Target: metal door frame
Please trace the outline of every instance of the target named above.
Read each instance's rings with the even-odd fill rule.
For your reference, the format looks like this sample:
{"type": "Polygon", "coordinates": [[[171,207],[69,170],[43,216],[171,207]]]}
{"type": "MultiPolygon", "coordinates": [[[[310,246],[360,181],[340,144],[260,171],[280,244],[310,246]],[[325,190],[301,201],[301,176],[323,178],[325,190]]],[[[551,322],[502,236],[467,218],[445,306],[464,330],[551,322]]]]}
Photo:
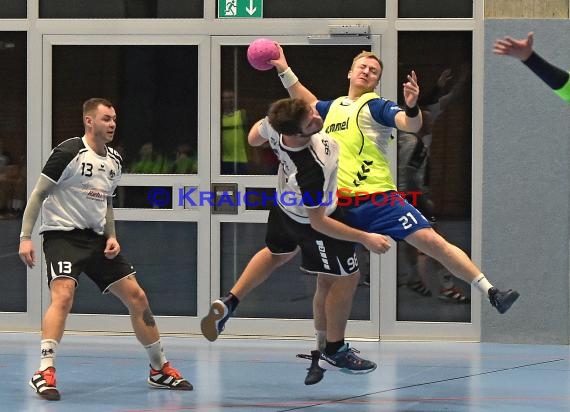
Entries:
{"type": "MultiPolygon", "coordinates": [[[[52,113],[51,109],[52,93],[52,45],[198,45],[198,101],[198,152],[208,150],[210,127],[208,122],[200,119],[209,119],[209,94],[210,72],[202,62],[209,60],[209,37],[189,35],[127,35],[123,36],[103,35],[43,35],[43,72],[42,137],[42,165],[47,159],[51,151],[52,133],[52,113]]],[[[197,250],[198,256],[205,256],[210,253],[209,248],[209,208],[201,207],[186,209],[173,199],[173,209],[115,209],[115,219],[127,221],[173,221],[198,223],[198,241],[197,250]]],[[[198,170],[204,172],[193,175],[125,175],[121,181],[121,186],[173,186],[173,197],[178,193],[178,188],[195,187],[202,191],[209,190],[209,158],[205,156],[198,156],[198,170]]],[[[162,333],[199,333],[199,319],[208,305],[209,283],[206,275],[210,273],[209,260],[199,258],[197,270],[197,317],[173,316],[156,316],[162,333]]],[[[108,332],[132,332],[129,315],[75,314],[68,315],[66,330],[108,332]]],[[[42,317],[49,303],[49,290],[46,282],[42,282],[42,317]]],[[[42,279],[45,279],[45,265],[41,265],[42,279]]]]}

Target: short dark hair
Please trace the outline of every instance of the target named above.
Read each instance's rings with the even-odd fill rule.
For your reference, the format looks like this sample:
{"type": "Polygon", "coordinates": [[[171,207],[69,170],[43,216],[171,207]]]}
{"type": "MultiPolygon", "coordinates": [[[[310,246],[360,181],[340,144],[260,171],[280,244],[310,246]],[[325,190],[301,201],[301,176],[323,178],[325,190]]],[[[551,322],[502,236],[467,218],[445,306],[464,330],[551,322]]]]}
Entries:
{"type": "Polygon", "coordinates": [[[292,135],[302,133],[301,127],[301,123],[303,119],[309,111],[309,104],[302,99],[292,98],[285,98],[272,103],[267,114],[270,125],[279,133],[287,135],[292,135]]]}
{"type": "Polygon", "coordinates": [[[97,109],[99,105],[103,105],[109,108],[110,108],[114,107],[112,103],[108,100],[104,98],[90,98],[83,103],[83,117],[97,110],[97,109]]]}

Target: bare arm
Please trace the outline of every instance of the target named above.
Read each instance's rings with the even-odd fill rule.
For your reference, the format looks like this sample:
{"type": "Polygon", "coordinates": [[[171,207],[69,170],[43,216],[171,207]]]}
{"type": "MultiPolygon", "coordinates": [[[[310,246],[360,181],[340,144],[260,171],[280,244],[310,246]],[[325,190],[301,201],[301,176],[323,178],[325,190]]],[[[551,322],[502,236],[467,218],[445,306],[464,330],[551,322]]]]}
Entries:
{"type": "Polygon", "coordinates": [[[292,72],[286,60],[282,47],[277,43],[280,53],[279,59],[268,61],[276,67],[277,72],[289,94],[291,98],[299,98],[314,106],[319,99],[301,83],[292,72]]]}
{"type": "Polygon", "coordinates": [[[419,131],[422,125],[422,116],[417,105],[418,98],[420,90],[417,80],[417,76],[413,70],[407,77],[407,81],[403,85],[403,94],[406,106],[407,106],[405,111],[401,111],[396,114],[395,119],[396,127],[400,130],[413,133],[419,131]]]}
{"type": "Polygon", "coordinates": [[[262,120],[260,120],[255,123],[254,124],[251,128],[248,135],[248,142],[250,146],[260,146],[266,142],[267,142],[267,139],[262,136],[259,131],[260,126],[262,122],[262,120]]]}
{"type": "Polygon", "coordinates": [[[375,253],[380,254],[387,252],[390,247],[389,238],[383,235],[365,232],[348,226],[343,223],[325,215],[325,206],[314,208],[307,208],[307,213],[310,221],[311,227],[317,231],[330,237],[342,240],[360,243],[369,250],[375,253]]]}

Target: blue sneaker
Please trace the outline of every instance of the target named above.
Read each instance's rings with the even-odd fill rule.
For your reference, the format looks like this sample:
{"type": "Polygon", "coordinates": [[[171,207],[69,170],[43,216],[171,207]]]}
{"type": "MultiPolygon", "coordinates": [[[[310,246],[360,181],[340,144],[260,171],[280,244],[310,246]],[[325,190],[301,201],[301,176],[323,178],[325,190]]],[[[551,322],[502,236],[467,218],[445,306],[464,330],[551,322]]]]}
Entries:
{"type": "Polygon", "coordinates": [[[489,300],[492,306],[493,306],[497,309],[499,313],[504,314],[519,297],[519,293],[516,291],[510,289],[506,291],[501,291],[494,287],[489,289],[488,294],[489,300]]]}
{"type": "Polygon", "coordinates": [[[357,350],[349,347],[348,343],[346,343],[333,355],[327,355],[324,351],[321,355],[321,360],[318,365],[326,369],[331,365],[339,370],[339,371],[350,374],[363,374],[371,372],[375,370],[377,366],[374,362],[360,358],[356,353],[361,353],[357,350]]]}
{"type": "Polygon", "coordinates": [[[201,330],[203,335],[211,342],[215,341],[224,329],[226,321],[228,320],[231,315],[228,308],[221,299],[212,302],[208,315],[201,320],[201,330]]]}

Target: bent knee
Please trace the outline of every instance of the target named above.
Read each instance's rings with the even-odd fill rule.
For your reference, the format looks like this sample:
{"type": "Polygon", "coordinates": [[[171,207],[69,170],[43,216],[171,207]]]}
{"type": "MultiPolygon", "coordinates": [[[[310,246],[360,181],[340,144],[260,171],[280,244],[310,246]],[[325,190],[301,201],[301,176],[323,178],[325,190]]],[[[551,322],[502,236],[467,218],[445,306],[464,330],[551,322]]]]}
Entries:
{"type": "Polygon", "coordinates": [[[51,282],[50,286],[51,304],[63,308],[70,308],[73,303],[74,296],[76,284],[73,280],[67,279],[55,279],[51,282]]]}
{"type": "Polygon", "coordinates": [[[148,300],[146,294],[143,289],[139,287],[137,290],[133,291],[133,292],[130,299],[133,303],[139,307],[143,307],[144,308],[148,307],[148,300]]]}
{"type": "Polygon", "coordinates": [[[146,294],[142,288],[138,287],[128,292],[128,294],[122,299],[124,303],[128,308],[131,313],[141,313],[149,307],[149,303],[146,294]]]}
{"type": "Polygon", "coordinates": [[[434,230],[430,228],[425,228],[419,230],[411,235],[404,240],[408,243],[425,253],[444,250],[449,247],[449,243],[440,235],[434,230]]]}

